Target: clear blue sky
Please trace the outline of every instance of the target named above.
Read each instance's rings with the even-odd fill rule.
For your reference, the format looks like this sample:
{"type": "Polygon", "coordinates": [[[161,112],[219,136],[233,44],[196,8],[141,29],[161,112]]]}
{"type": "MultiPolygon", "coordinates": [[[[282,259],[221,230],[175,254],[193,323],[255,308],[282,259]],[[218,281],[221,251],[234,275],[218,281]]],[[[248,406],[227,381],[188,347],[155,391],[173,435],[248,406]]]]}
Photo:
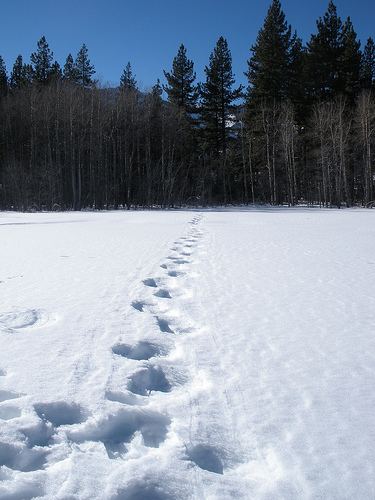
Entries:
{"type": "MultiPolygon", "coordinates": [[[[255,43],[257,34],[263,23],[271,0],[71,0],[0,0],[0,53],[10,74],[16,57],[21,54],[25,63],[30,61],[30,54],[37,50],[37,41],[44,35],[57,61],[63,66],[69,52],[75,58],[83,43],[87,45],[89,58],[96,70],[96,75],[102,82],[118,85],[120,77],[128,61],[141,88],[151,87],[158,78],[165,84],[163,70],[170,71],[181,42],[186,46],[188,59],[193,60],[198,82],[205,80],[204,68],[208,63],[209,56],[220,36],[226,37],[232,56],[236,83],[248,84],[242,72],[247,71],[247,61],[250,56],[250,47],[255,43]]],[[[306,44],[312,33],[316,33],[316,20],[327,12],[328,0],[317,0],[305,2],[301,0],[283,0],[282,7],[288,22],[306,44]]],[[[369,36],[375,38],[375,0],[335,0],[339,16],[344,21],[349,15],[363,47],[369,36]]]]}

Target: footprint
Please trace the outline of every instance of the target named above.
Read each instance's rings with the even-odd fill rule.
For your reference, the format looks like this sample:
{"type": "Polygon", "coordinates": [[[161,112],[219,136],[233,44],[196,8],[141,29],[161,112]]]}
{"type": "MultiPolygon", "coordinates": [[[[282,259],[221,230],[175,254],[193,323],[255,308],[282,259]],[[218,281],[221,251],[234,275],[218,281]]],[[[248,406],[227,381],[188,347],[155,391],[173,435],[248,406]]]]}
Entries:
{"type": "Polygon", "coordinates": [[[165,376],[164,371],[160,368],[155,368],[150,365],[140,370],[132,375],[129,379],[128,389],[130,392],[144,396],[149,395],[152,391],[161,392],[170,392],[172,388],[170,383],[165,376]]]}
{"type": "Polygon", "coordinates": [[[0,487],[0,497],[4,500],[33,500],[39,498],[45,497],[46,493],[41,487],[37,479],[36,478],[32,483],[29,478],[28,478],[23,480],[17,479],[17,486],[14,487],[10,493],[9,490],[5,485],[0,487]]]}
{"type": "Polygon", "coordinates": [[[24,329],[30,327],[40,327],[45,326],[53,320],[47,312],[42,310],[36,310],[32,309],[28,310],[24,310],[15,308],[11,311],[0,314],[0,329],[8,333],[12,333],[18,330],[24,329]]]}
{"type": "Polygon", "coordinates": [[[40,420],[36,425],[26,428],[20,429],[20,431],[26,438],[28,448],[32,448],[36,446],[40,447],[44,447],[49,446],[51,438],[55,433],[55,429],[51,422],[40,420]]]}
{"type": "Polygon", "coordinates": [[[168,274],[170,277],[177,277],[185,274],[186,273],[175,271],[169,271],[168,274]]]}
{"type": "Polygon", "coordinates": [[[219,450],[209,445],[203,444],[198,444],[187,449],[189,459],[202,469],[211,472],[219,474],[223,474],[223,466],[221,461],[219,458],[220,453],[219,450]]]}
{"type": "Polygon", "coordinates": [[[158,323],[159,328],[162,333],[174,333],[174,332],[170,327],[167,321],[157,316],[155,316],[156,319],[158,323]]]}
{"type": "Polygon", "coordinates": [[[172,298],[170,294],[167,290],[163,289],[160,289],[153,295],[160,298],[166,298],[170,299],[172,298]]]}
{"type": "Polygon", "coordinates": [[[0,407],[0,419],[3,420],[9,420],[20,417],[22,413],[20,409],[15,407],[9,406],[3,406],[5,407],[0,407]]]}
{"type": "Polygon", "coordinates": [[[112,353],[131,359],[136,360],[147,360],[159,354],[160,354],[160,349],[155,345],[146,341],[142,341],[132,346],[124,344],[118,344],[112,347],[112,353]]]}
{"type": "Polygon", "coordinates": [[[16,393],[15,393],[8,391],[0,390],[0,403],[8,400],[19,398],[23,395],[22,394],[16,393]]]}
{"type": "Polygon", "coordinates": [[[48,420],[50,422],[56,427],[63,425],[71,425],[84,422],[88,416],[81,406],[75,403],[70,403],[63,401],[56,401],[58,402],[44,403],[38,403],[34,405],[34,408],[39,417],[44,421],[48,420]]]}
{"type": "MultiPolygon", "coordinates": [[[[29,472],[44,469],[50,450],[33,450],[24,446],[12,444],[4,442],[0,442],[0,466],[6,466],[14,470],[25,472],[29,472]]],[[[22,496],[22,497],[15,496],[11,498],[35,498],[22,496]]]]}
{"type": "Polygon", "coordinates": [[[141,433],[144,445],[148,447],[157,447],[165,440],[168,428],[171,422],[169,418],[156,412],[140,409],[132,408],[130,409],[123,409],[114,415],[110,415],[104,419],[98,422],[90,422],[79,429],[72,429],[67,432],[68,438],[72,441],[79,444],[86,441],[101,441],[105,445],[109,458],[117,458],[122,456],[127,450],[123,443],[129,443],[137,431],[141,433]]]}
{"type": "Polygon", "coordinates": [[[132,305],[133,308],[141,312],[143,312],[143,308],[147,305],[149,305],[144,302],[138,301],[133,301],[131,305],[132,305]]]}
{"type": "Polygon", "coordinates": [[[132,393],[125,393],[118,391],[119,392],[113,391],[106,391],[105,393],[105,397],[110,401],[117,402],[123,404],[134,406],[142,406],[147,404],[145,401],[139,398],[132,393]]]}
{"type": "Polygon", "coordinates": [[[0,376],[6,376],[6,372],[4,370],[0,369],[0,376]]]}
{"type": "Polygon", "coordinates": [[[138,481],[134,484],[130,484],[128,488],[121,489],[117,491],[117,495],[113,500],[171,500],[171,497],[163,492],[156,485],[145,482],[138,481]]]}
{"type": "Polygon", "coordinates": [[[169,256],[168,259],[173,261],[176,264],[180,265],[189,263],[190,262],[186,260],[179,257],[173,256],[169,256]]]}
{"type": "Polygon", "coordinates": [[[153,278],[149,278],[144,280],[143,281],[144,285],[150,287],[155,287],[156,289],[157,285],[156,282],[153,278]]]}

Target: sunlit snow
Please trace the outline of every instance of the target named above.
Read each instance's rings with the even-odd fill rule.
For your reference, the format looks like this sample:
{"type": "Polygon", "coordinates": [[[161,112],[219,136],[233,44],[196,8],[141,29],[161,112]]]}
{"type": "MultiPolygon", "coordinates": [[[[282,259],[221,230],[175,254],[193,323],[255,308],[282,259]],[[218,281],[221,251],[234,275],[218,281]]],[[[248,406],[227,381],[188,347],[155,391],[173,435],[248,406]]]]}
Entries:
{"type": "Polygon", "coordinates": [[[0,499],[7,500],[42,498],[53,500],[178,499],[375,499],[375,211],[362,209],[332,210],[305,208],[245,208],[213,210],[137,211],[26,214],[0,212],[0,499]]]}

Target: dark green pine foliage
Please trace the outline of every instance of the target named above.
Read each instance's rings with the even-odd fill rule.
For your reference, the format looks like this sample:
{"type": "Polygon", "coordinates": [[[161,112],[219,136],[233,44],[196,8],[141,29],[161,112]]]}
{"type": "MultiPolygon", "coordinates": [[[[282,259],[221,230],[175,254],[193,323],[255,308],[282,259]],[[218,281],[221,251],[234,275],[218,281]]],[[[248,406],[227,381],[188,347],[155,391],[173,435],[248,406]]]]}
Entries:
{"type": "Polygon", "coordinates": [[[235,101],[242,96],[243,86],[233,89],[235,81],[232,69],[232,59],[226,38],[220,37],[214,49],[209,58],[209,64],[205,67],[206,81],[200,86],[201,100],[200,114],[201,124],[204,170],[211,173],[205,180],[209,190],[207,194],[210,198],[217,197],[226,204],[228,200],[232,201],[231,186],[231,174],[228,158],[229,144],[234,135],[231,131],[234,121],[235,101]]]}
{"type": "Polygon", "coordinates": [[[126,66],[120,79],[120,90],[123,91],[128,91],[137,90],[137,82],[134,76],[133,75],[130,62],[128,62],[126,66]]]}
{"type": "Polygon", "coordinates": [[[94,66],[90,64],[90,61],[88,57],[88,50],[85,44],[84,43],[77,55],[74,65],[76,72],[77,78],[76,82],[82,86],[82,87],[87,88],[92,85],[92,76],[95,72],[94,66]]]}
{"type": "Polygon", "coordinates": [[[314,100],[321,102],[330,101],[339,95],[345,95],[352,103],[358,91],[359,85],[361,61],[360,45],[349,17],[344,25],[337,13],[336,7],[331,0],[324,16],[317,21],[318,34],[312,36],[308,46],[307,64],[309,80],[309,90],[314,100]]]}
{"type": "Polygon", "coordinates": [[[56,60],[52,65],[51,67],[50,78],[53,81],[59,81],[62,79],[63,75],[60,65],[56,60]]]}
{"type": "Polygon", "coordinates": [[[22,86],[23,80],[23,59],[21,54],[17,56],[17,57],[10,75],[10,88],[13,89],[19,88],[22,86]]]}
{"type": "Polygon", "coordinates": [[[361,65],[362,55],[360,49],[360,43],[357,39],[357,35],[349,17],[348,17],[342,32],[342,53],[340,63],[340,73],[342,80],[342,93],[348,98],[349,103],[353,104],[358,94],[360,86],[361,65]]]}
{"type": "Polygon", "coordinates": [[[37,42],[37,51],[31,54],[30,59],[33,66],[34,78],[37,82],[44,85],[48,83],[52,71],[52,67],[53,53],[50,51],[49,46],[44,36],[37,42]]]}
{"type": "Polygon", "coordinates": [[[0,96],[4,96],[7,94],[8,88],[8,80],[5,63],[4,62],[1,56],[0,57],[0,96]]]}
{"type": "Polygon", "coordinates": [[[196,78],[196,74],[194,71],[194,65],[193,61],[189,60],[186,55],[186,49],[182,43],[172,64],[172,71],[170,72],[163,71],[168,83],[164,88],[168,96],[168,100],[173,104],[180,108],[185,110],[186,113],[194,113],[196,110],[196,106],[198,97],[197,86],[194,86],[194,82],[196,78]]]}
{"type": "Polygon", "coordinates": [[[75,67],[73,58],[71,53],[70,52],[68,56],[67,56],[65,64],[63,70],[63,80],[70,83],[76,83],[78,79],[78,72],[76,67],[75,67]]]}
{"type": "Polygon", "coordinates": [[[256,42],[251,48],[252,55],[248,63],[248,70],[245,74],[249,80],[248,95],[248,102],[255,106],[261,102],[269,104],[275,102],[279,102],[287,97],[292,97],[295,91],[295,83],[297,76],[297,65],[293,70],[292,63],[298,64],[302,46],[301,41],[296,36],[292,37],[290,25],[287,24],[284,13],[281,9],[281,4],[279,0],[274,0],[268,11],[263,27],[259,31],[256,42]]]}
{"type": "Polygon", "coordinates": [[[221,36],[209,58],[209,65],[205,67],[206,78],[206,82],[200,86],[201,100],[201,116],[205,141],[216,156],[220,155],[225,156],[227,145],[230,119],[229,118],[234,109],[233,103],[242,96],[242,86],[236,89],[232,89],[235,80],[232,70],[232,59],[227,40],[221,36]]]}
{"type": "Polygon", "coordinates": [[[373,40],[370,36],[364,48],[363,53],[361,69],[361,89],[374,90],[375,86],[375,45],[373,40]]]}
{"type": "Polygon", "coordinates": [[[22,55],[18,55],[12,69],[9,80],[9,86],[11,90],[19,89],[26,86],[30,85],[32,83],[34,76],[34,72],[32,66],[29,64],[24,64],[23,61],[22,55]]]}

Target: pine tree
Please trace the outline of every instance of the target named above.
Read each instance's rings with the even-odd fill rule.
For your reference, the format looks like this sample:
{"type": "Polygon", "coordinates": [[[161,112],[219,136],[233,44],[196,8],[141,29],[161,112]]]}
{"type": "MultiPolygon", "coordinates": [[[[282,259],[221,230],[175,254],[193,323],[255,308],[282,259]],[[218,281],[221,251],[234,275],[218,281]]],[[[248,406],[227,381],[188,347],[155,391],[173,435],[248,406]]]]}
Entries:
{"type": "Polygon", "coordinates": [[[342,86],[342,92],[348,99],[350,104],[353,104],[359,93],[362,55],[360,49],[360,43],[357,39],[357,35],[349,17],[348,17],[343,28],[342,35],[342,54],[340,62],[340,72],[343,83],[342,86]]]}
{"type": "Polygon", "coordinates": [[[19,54],[16,59],[15,63],[14,63],[12,71],[10,75],[10,85],[11,89],[20,88],[22,85],[23,60],[23,59],[21,54],[19,54]]]}
{"type": "Polygon", "coordinates": [[[17,57],[10,75],[9,82],[9,86],[11,90],[19,89],[25,86],[31,85],[34,77],[34,72],[32,66],[29,64],[24,64],[22,56],[20,53],[17,57]]]}
{"type": "Polygon", "coordinates": [[[343,51],[342,40],[343,25],[341,20],[337,13],[336,5],[330,0],[328,9],[324,16],[316,22],[318,30],[317,35],[312,35],[309,43],[307,44],[308,48],[307,66],[310,91],[313,97],[320,102],[332,100],[334,96],[343,91],[343,81],[340,69],[340,62],[342,58],[343,51]]]}
{"type": "Polygon", "coordinates": [[[92,76],[95,72],[94,66],[90,64],[90,61],[88,57],[88,50],[84,43],[77,55],[74,65],[76,71],[77,77],[77,83],[81,85],[82,87],[86,88],[91,86],[92,82],[92,76]]]}
{"type": "Polygon", "coordinates": [[[76,83],[78,78],[77,69],[74,64],[74,61],[71,53],[67,56],[65,64],[63,70],[63,80],[70,83],[76,83]]]}
{"type": "Polygon", "coordinates": [[[233,110],[233,102],[242,96],[243,87],[241,86],[233,90],[232,87],[235,82],[234,76],[232,70],[232,59],[227,40],[221,36],[209,58],[209,65],[205,67],[206,78],[206,82],[200,86],[200,90],[202,99],[201,114],[204,132],[207,140],[216,152],[216,154],[222,153],[225,156],[227,145],[229,122],[229,117],[233,110]]]}
{"type": "Polygon", "coordinates": [[[201,99],[201,108],[200,113],[202,122],[203,144],[205,155],[211,166],[211,176],[218,179],[217,187],[222,189],[220,195],[225,204],[227,203],[228,189],[230,185],[228,177],[227,152],[231,126],[233,122],[234,102],[242,96],[242,85],[236,89],[232,89],[235,80],[232,70],[232,59],[226,38],[220,37],[214,49],[209,58],[209,65],[205,67],[206,82],[200,86],[201,99]]]}
{"type": "Polygon", "coordinates": [[[56,60],[51,66],[50,79],[54,81],[58,81],[62,79],[63,75],[60,65],[56,60]]]}
{"type": "Polygon", "coordinates": [[[34,77],[37,82],[41,84],[45,84],[48,83],[52,68],[53,53],[50,51],[49,46],[44,36],[37,43],[38,50],[32,54],[31,53],[30,60],[33,65],[34,77]]]}
{"type": "Polygon", "coordinates": [[[8,88],[8,80],[5,63],[4,62],[1,56],[0,57],[0,96],[4,96],[7,94],[8,88]]]}
{"type": "Polygon", "coordinates": [[[375,45],[373,40],[370,36],[364,48],[363,53],[361,69],[361,88],[369,90],[375,88],[375,45]]]}
{"type": "Polygon", "coordinates": [[[302,46],[296,36],[292,37],[291,32],[291,26],[287,24],[284,13],[281,9],[281,4],[279,0],[273,0],[272,4],[269,8],[263,27],[259,31],[256,42],[251,48],[252,56],[248,62],[248,72],[245,73],[249,81],[248,94],[248,102],[258,103],[265,100],[267,102],[279,102],[283,99],[291,96],[292,77],[292,60],[297,58],[297,48],[302,46]],[[293,55],[293,46],[298,43],[295,48],[293,55]]]}
{"type": "Polygon", "coordinates": [[[196,78],[196,74],[194,71],[194,63],[186,57],[186,49],[182,43],[176,56],[173,61],[171,73],[163,71],[168,83],[164,88],[168,96],[168,100],[179,108],[183,109],[188,113],[194,113],[196,106],[198,96],[197,87],[192,84],[196,78]]]}
{"type": "Polygon", "coordinates": [[[130,91],[138,89],[137,88],[137,83],[135,79],[133,76],[130,62],[128,62],[126,66],[120,79],[120,90],[122,91],[126,90],[130,91]]]}

